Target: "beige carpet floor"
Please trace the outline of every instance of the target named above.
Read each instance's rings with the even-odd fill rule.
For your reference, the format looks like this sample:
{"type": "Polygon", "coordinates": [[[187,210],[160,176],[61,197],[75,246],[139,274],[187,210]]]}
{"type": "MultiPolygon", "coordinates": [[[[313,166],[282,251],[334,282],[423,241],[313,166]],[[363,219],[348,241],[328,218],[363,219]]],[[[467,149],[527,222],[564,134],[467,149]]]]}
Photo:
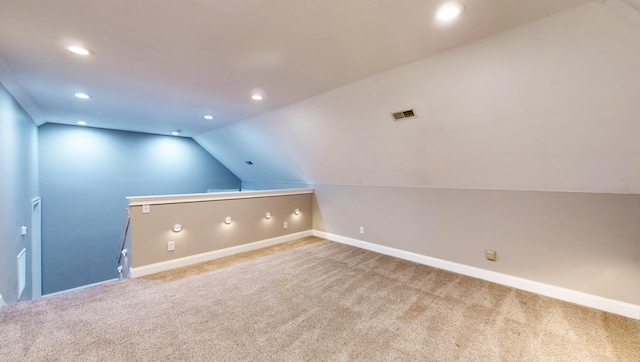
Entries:
{"type": "Polygon", "coordinates": [[[533,294],[316,238],[307,238],[299,241],[143,278],[108,283],[43,299],[0,308],[0,361],[8,361],[368,361],[640,361],[640,321],[578,306],[533,294]]]}

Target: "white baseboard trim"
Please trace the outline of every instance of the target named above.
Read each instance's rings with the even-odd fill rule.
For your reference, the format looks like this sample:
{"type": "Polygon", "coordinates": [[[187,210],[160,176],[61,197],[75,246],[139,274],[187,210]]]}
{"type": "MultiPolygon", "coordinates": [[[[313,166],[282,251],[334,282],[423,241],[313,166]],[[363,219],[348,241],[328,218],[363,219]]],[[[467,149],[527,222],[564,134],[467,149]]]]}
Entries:
{"type": "Polygon", "coordinates": [[[118,278],[113,278],[115,279],[111,279],[98,282],[69,289],[51,293],[40,296],[43,298],[46,298],[66,293],[83,289],[91,287],[98,285],[107,283],[119,280],[118,278]]]}
{"type": "Polygon", "coordinates": [[[187,266],[220,258],[236,254],[254,250],[314,235],[311,230],[300,232],[254,242],[213,251],[189,256],[137,267],[131,269],[130,278],[136,278],[176,268],[187,266]]]}
{"type": "Polygon", "coordinates": [[[527,291],[576,304],[640,320],[640,306],[556,286],[479,268],[427,256],[342,236],[320,231],[314,230],[312,235],[340,243],[418,263],[489,281],[499,284],[527,291]]]}

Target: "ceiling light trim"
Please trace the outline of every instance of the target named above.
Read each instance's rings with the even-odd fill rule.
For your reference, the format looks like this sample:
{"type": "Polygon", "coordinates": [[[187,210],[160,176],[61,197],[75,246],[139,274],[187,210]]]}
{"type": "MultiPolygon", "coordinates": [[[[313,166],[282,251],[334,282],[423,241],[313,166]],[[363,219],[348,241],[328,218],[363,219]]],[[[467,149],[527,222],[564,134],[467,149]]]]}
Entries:
{"type": "Polygon", "coordinates": [[[466,7],[463,3],[457,2],[447,2],[440,7],[436,12],[436,19],[443,23],[449,23],[460,17],[466,11],[466,7]]]}
{"type": "Polygon", "coordinates": [[[64,45],[64,48],[68,51],[73,53],[77,55],[86,56],[90,56],[96,54],[90,49],[86,48],[79,45],[64,45]]]}

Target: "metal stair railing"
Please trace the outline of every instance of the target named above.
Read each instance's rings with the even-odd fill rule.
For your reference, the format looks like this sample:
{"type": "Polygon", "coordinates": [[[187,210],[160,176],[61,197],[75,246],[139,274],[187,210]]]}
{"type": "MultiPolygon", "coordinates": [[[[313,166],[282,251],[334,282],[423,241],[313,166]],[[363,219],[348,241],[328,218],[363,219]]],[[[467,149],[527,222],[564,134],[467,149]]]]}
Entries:
{"type": "Polygon", "coordinates": [[[118,254],[116,258],[118,266],[117,269],[120,279],[123,279],[123,272],[127,273],[129,266],[128,255],[128,251],[125,247],[127,238],[129,231],[131,216],[131,211],[129,207],[125,211],[125,216],[121,233],[120,240],[120,245],[118,254]],[[124,263],[121,263],[123,256],[124,258],[124,263]]]}

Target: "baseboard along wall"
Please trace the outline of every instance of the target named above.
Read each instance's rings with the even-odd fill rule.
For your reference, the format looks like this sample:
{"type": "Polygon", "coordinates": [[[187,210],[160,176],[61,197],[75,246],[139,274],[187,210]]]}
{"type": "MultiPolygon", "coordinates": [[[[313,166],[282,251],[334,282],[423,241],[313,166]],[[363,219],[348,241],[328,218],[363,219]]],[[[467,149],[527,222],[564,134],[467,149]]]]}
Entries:
{"type": "Polygon", "coordinates": [[[98,282],[80,286],[55,292],[42,295],[41,298],[46,298],[75,291],[103,284],[112,282],[120,280],[117,278],[112,278],[114,279],[110,279],[98,282]]]}
{"type": "Polygon", "coordinates": [[[433,267],[484,280],[557,299],[576,304],[640,320],[640,306],[556,286],[483,269],[444,260],[368,242],[329,233],[313,230],[313,235],[321,238],[375,252],[433,267]]]}
{"type": "Polygon", "coordinates": [[[263,240],[223,249],[143,266],[131,269],[131,277],[136,278],[160,272],[216,259],[262,248],[310,236],[315,236],[336,242],[387,255],[429,266],[484,280],[588,307],[640,320],[640,306],[594,295],[539,282],[453,262],[351,238],[315,230],[310,230],[263,240]]]}
{"type": "Polygon", "coordinates": [[[187,266],[237,254],[271,246],[286,242],[295,240],[313,235],[312,229],[311,230],[295,233],[245,244],[189,256],[166,261],[137,267],[131,269],[131,278],[136,278],[164,271],[187,266]]]}

